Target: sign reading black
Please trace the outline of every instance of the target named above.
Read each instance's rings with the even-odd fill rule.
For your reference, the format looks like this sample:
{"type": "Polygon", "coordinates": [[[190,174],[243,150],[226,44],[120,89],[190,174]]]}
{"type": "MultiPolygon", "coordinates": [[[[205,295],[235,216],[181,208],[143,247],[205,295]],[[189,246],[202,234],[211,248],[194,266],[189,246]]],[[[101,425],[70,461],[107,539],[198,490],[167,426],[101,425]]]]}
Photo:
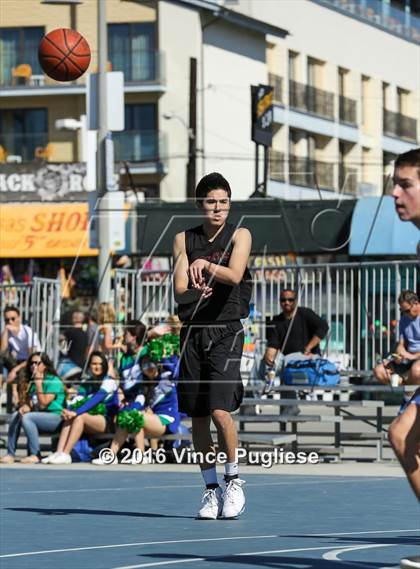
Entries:
{"type": "Polygon", "coordinates": [[[261,84],[257,86],[251,86],[252,118],[252,128],[251,139],[258,144],[271,147],[272,141],[273,106],[273,87],[261,84]]]}

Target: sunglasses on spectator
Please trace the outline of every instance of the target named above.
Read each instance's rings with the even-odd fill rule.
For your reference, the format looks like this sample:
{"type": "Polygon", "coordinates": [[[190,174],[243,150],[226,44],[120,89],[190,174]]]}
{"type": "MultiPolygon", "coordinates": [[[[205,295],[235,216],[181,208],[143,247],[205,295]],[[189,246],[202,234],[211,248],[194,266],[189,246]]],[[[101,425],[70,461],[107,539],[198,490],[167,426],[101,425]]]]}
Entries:
{"type": "Polygon", "coordinates": [[[30,366],[36,365],[37,366],[41,364],[42,362],[42,360],[33,360],[32,362],[31,360],[30,366]]]}
{"type": "Polygon", "coordinates": [[[295,301],[297,299],[294,297],[281,297],[280,300],[281,303],[289,302],[291,303],[295,301]]]}
{"type": "Polygon", "coordinates": [[[5,323],[14,322],[16,319],[16,317],[8,317],[10,318],[5,318],[5,323]]]}

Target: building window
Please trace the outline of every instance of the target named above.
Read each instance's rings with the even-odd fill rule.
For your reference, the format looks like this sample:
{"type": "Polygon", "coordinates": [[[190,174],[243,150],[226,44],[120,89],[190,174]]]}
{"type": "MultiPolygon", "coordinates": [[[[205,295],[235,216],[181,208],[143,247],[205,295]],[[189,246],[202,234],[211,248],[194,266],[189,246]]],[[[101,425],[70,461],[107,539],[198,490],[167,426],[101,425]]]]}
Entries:
{"type": "Polygon", "coordinates": [[[36,108],[32,109],[14,109],[4,110],[0,112],[0,144],[8,155],[20,156],[22,161],[27,161],[35,159],[35,150],[38,148],[45,148],[48,141],[48,118],[47,109],[43,108],[36,108]]]}
{"type": "Polygon", "coordinates": [[[112,24],[108,25],[108,48],[109,58],[113,71],[124,71],[125,82],[151,81],[156,79],[157,67],[155,37],[155,23],[128,23],[126,24],[112,24]]]}
{"type": "Polygon", "coordinates": [[[288,62],[289,80],[296,81],[298,80],[298,54],[294,52],[290,51],[289,50],[288,62]]]}
{"type": "Polygon", "coordinates": [[[383,105],[383,109],[389,109],[390,99],[390,85],[387,83],[383,82],[382,85],[382,93],[383,105]]]}
{"type": "Polygon", "coordinates": [[[408,115],[408,113],[409,91],[403,89],[398,87],[397,90],[397,112],[401,114],[402,115],[408,115]]]}
{"type": "Polygon", "coordinates": [[[0,81],[3,85],[12,83],[12,70],[21,64],[28,64],[31,68],[32,74],[41,74],[42,72],[38,60],[38,45],[44,35],[44,27],[24,27],[22,28],[0,28],[0,81]]]}
{"type": "Polygon", "coordinates": [[[361,119],[362,125],[366,126],[368,121],[369,98],[370,82],[370,77],[362,75],[361,98],[362,98],[361,113],[361,119]]]}
{"type": "Polygon", "coordinates": [[[120,133],[115,133],[114,137],[115,145],[115,156],[117,161],[154,162],[159,161],[159,151],[156,110],[156,105],[152,104],[129,104],[125,106],[125,130],[120,133]]]}
{"type": "Polygon", "coordinates": [[[307,62],[307,85],[314,87],[321,88],[323,87],[323,69],[324,63],[311,57],[308,57],[307,62]]]}

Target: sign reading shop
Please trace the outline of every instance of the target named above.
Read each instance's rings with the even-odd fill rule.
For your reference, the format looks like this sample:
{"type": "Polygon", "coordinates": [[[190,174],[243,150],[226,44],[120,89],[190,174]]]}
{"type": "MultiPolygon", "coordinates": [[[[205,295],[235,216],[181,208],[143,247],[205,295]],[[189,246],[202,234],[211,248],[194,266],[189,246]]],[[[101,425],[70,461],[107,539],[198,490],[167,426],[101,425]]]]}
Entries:
{"type": "Polygon", "coordinates": [[[0,202],[55,201],[78,201],[87,199],[86,176],[86,165],[82,163],[45,163],[39,164],[35,163],[19,164],[0,164],[0,202]]]}

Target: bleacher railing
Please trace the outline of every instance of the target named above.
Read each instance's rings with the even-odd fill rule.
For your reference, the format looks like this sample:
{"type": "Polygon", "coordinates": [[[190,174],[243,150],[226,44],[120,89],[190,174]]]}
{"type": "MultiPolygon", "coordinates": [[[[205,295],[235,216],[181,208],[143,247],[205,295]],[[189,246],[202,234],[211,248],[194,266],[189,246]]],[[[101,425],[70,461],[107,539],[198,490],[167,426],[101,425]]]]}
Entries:
{"type": "MultiPolygon", "coordinates": [[[[393,351],[398,341],[398,326],[400,318],[398,299],[400,292],[405,289],[416,290],[419,276],[419,267],[415,261],[316,264],[261,267],[251,269],[253,285],[251,316],[244,322],[247,352],[261,352],[265,345],[265,319],[280,313],[279,297],[281,290],[290,287],[299,291],[299,305],[311,308],[329,323],[329,333],[321,345],[325,355],[337,361],[343,369],[358,371],[370,371],[378,359],[393,351]]],[[[123,311],[127,318],[140,318],[148,324],[163,320],[176,311],[172,287],[172,275],[170,271],[151,271],[117,270],[115,276],[115,303],[117,311],[123,311]]]]}
{"type": "Polygon", "coordinates": [[[4,327],[3,309],[7,306],[16,306],[19,310],[24,324],[28,324],[38,336],[42,350],[48,354],[56,365],[58,361],[59,351],[59,335],[61,300],[61,286],[59,280],[42,278],[35,278],[29,283],[0,284],[0,308],[1,312],[0,325],[0,335],[3,331],[4,327]]]}

